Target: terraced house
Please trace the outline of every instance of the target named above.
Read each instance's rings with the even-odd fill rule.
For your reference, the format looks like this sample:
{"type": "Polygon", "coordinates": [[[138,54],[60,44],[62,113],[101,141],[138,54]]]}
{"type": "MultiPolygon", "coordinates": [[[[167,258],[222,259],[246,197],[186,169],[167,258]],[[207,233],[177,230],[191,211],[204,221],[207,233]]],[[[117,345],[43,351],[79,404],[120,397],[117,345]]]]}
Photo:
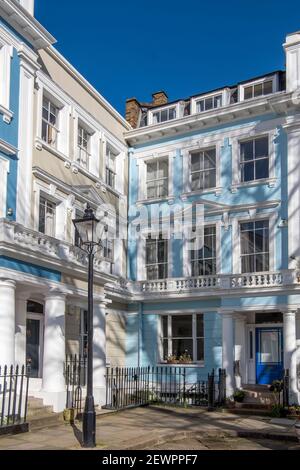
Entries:
{"type": "Polygon", "coordinates": [[[300,402],[300,241],[300,166],[300,32],[288,35],[285,42],[286,68],[171,103],[164,91],[154,92],[152,102],[142,103],[134,98],[127,100],[125,120],[54,47],[55,39],[34,19],[34,0],[3,0],[0,4],[0,169],[1,179],[0,202],[0,365],[31,363],[30,394],[60,412],[66,405],[64,366],[66,354],[85,354],[87,338],[87,263],[73,228],[72,219],[80,217],[88,203],[95,211],[104,207],[109,230],[95,261],[94,328],[94,393],[97,406],[105,403],[105,366],[149,366],[164,365],[186,367],[189,385],[205,378],[212,369],[226,369],[226,393],[230,397],[235,389],[249,385],[264,385],[282,377],[284,368],[290,370],[291,402],[300,402]]]}
{"type": "Polygon", "coordinates": [[[64,410],[66,403],[64,368],[66,354],[85,354],[87,342],[87,258],[78,245],[72,220],[81,217],[88,203],[96,212],[99,206],[105,209],[108,227],[108,234],[95,261],[95,286],[94,383],[96,404],[103,404],[105,392],[106,351],[113,365],[124,362],[125,320],[126,305],[104,290],[104,286],[126,276],[126,252],[123,237],[115,237],[127,224],[127,148],[123,133],[131,127],[111,106],[53,47],[54,39],[33,17],[33,2],[6,0],[0,4],[1,20],[1,100],[1,155],[0,288],[0,361],[2,365],[31,363],[30,395],[43,399],[44,404],[53,406],[55,411],[64,410]]]}
{"type": "Polygon", "coordinates": [[[130,155],[128,273],[135,299],[140,301],[136,311],[129,313],[127,325],[128,363],[157,364],[168,362],[185,362],[189,384],[204,379],[212,369],[225,368],[227,375],[227,395],[231,395],[237,386],[269,384],[282,377],[284,368],[290,370],[293,401],[299,401],[300,324],[299,301],[299,245],[300,207],[299,188],[300,122],[298,89],[300,82],[300,33],[287,35],[284,47],[287,66],[285,71],[276,71],[235,84],[170,103],[164,91],[153,94],[152,103],[141,103],[136,99],[128,99],[126,117],[133,127],[126,135],[130,155]],[[189,208],[191,231],[177,236],[176,225],[189,208]],[[200,246],[191,246],[190,240],[197,235],[198,226],[204,226],[200,246]]]}

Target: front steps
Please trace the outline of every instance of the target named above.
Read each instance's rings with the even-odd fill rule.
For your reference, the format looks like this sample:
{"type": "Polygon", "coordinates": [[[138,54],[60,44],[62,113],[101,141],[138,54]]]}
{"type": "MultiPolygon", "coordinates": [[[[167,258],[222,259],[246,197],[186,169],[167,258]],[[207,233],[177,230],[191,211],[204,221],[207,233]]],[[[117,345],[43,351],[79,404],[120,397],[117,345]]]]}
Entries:
{"type": "Polygon", "coordinates": [[[63,422],[63,413],[54,413],[52,406],[44,406],[42,400],[37,398],[29,397],[28,400],[28,405],[27,420],[29,424],[29,429],[34,430],[41,429],[47,427],[55,426],[63,422]]]}
{"type": "Polygon", "coordinates": [[[265,385],[244,385],[242,389],[246,394],[243,403],[235,403],[235,408],[230,408],[230,412],[235,414],[248,415],[257,415],[266,416],[270,415],[270,412],[273,405],[276,404],[276,400],[274,394],[269,391],[269,386],[265,385]]]}

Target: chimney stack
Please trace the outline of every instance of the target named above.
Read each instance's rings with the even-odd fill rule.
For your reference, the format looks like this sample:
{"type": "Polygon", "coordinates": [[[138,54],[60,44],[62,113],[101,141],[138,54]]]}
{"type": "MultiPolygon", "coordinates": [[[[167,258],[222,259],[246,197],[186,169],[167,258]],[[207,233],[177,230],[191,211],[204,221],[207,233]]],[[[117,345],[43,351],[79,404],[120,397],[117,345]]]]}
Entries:
{"type": "Polygon", "coordinates": [[[153,100],[152,104],[155,106],[160,106],[164,105],[168,103],[168,97],[164,91],[160,91],[152,94],[153,100]]]}
{"type": "Polygon", "coordinates": [[[134,129],[138,127],[140,116],[140,111],[141,109],[140,104],[136,98],[131,98],[126,100],[126,119],[129,123],[134,129]]]}
{"type": "Polygon", "coordinates": [[[23,8],[25,8],[33,17],[34,15],[34,0],[19,0],[19,2],[23,8]]]}

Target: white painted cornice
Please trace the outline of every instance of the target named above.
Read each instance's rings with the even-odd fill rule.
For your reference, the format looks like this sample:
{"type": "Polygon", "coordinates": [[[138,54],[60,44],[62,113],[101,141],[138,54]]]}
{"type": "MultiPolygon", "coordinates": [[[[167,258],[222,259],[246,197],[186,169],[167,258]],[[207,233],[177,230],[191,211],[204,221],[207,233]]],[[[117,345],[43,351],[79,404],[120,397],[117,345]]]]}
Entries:
{"type": "MultiPolygon", "coordinates": [[[[0,140],[0,151],[8,155],[15,155],[18,153],[18,149],[9,143],[1,139],[0,140]]],[[[1,109],[0,111],[1,113],[1,109]]]]}
{"type": "Polygon", "coordinates": [[[17,0],[1,0],[0,5],[0,13],[1,17],[17,31],[21,35],[36,49],[43,49],[50,46],[56,42],[55,38],[24,8],[20,4],[17,0]]]}
{"type": "Polygon", "coordinates": [[[292,108],[300,108],[297,104],[293,102],[293,98],[292,93],[279,92],[267,97],[266,96],[247,101],[240,102],[209,111],[187,116],[170,121],[133,130],[126,133],[125,137],[129,145],[133,146],[147,143],[165,138],[173,138],[177,135],[183,135],[198,130],[208,129],[217,125],[230,124],[242,119],[253,117],[253,119],[258,116],[269,113],[275,113],[285,114],[291,111],[292,108]]]}

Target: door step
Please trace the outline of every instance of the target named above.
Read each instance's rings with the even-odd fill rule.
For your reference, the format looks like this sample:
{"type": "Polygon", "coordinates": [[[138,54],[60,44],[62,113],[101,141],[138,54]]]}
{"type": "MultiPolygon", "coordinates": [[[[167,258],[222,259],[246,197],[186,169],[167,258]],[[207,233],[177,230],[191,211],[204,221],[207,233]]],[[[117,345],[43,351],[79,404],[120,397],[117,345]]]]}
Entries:
{"type": "Polygon", "coordinates": [[[244,399],[243,404],[247,405],[251,405],[251,407],[256,404],[265,406],[270,407],[276,403],[276,399],[273,393],[269,391],[269,387],[264,385],[247,385],[243,387],[243,389],[246,395],[244,399]]]}
{"type": "Polygon", "coordinates": [[[37,398],[29,397],[28,401],[28,405],[27,420],[29,424],[29,430],[35,430],[55,426],[63,422],[63,413],[54,413],[52,406],[44,406],[42,400],[37,398]]]}

